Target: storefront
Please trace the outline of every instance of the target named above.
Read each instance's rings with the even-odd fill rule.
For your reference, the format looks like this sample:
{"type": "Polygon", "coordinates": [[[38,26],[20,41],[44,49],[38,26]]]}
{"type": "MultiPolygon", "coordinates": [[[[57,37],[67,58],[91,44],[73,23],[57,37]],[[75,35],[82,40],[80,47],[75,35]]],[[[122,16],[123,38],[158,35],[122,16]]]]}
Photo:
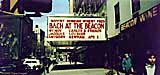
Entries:
{"type": "Polygon", "coordinates": [[[156,55],[157,59],[157,72],[160,72],[159,66],[160,66],[160,34],[160,4],[159,4],[155,6],[141,14],[133,18],[122,24],[121,23],[121,27],[120,40],[121,38],[120,44],[120,48],[124,50],[126,50],[132,54],[134,63],[135,70],[139,73],[142,73],[144,69],[144,64],[146,60],[146,55],[150,53],[154,53],[156,55]]]}

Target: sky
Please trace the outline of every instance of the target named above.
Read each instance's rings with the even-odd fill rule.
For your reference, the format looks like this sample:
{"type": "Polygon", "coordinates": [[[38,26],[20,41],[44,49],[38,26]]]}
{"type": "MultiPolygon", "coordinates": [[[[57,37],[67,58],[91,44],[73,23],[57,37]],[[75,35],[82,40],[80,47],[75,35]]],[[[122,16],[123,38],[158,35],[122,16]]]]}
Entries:
{"type": "Polygon", "coordinates": [[[40,29],[41,28],[44,32],[45,30],[45,36],[47,36],[47,16],[49,15],[62,14],[69,14],[69,4],[68,0],[52,0],[52,11],[49,13],[42,13],[43,16],[41,17],[36,17],[32,18],[34,17],[30,18],[33,20],[33,28],[35,28],[35,25],[38,25],[40,29]]]}

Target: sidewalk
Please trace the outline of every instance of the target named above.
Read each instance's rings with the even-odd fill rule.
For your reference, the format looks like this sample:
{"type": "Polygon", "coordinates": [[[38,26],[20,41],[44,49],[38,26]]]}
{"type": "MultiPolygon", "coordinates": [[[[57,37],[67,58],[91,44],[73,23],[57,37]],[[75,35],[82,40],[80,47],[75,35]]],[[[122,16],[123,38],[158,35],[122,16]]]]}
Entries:
{"type": "Polygon", "coordinates": [[[45,74],[48,75],[105,75],[105,69],[101,68],[92,68],[88,69],[73,69],[59,70],[54,70],[49,73],[45,74]]]}
{"type": "MultiPolygon", "coordinates": [[[[106,73],[110,71],[109,69],[99,68],[91,68],[87,69],[74,69],[60,70],[54,70],[49,73],[45,74],[48,75],[107,75],[106,73]]],[[[123,73],[119,73],[119,74],[120,75],[126,75],[123,73]]],[[[118,74],[108,74],[109,75],[118,75],[118,74]]],[[[130,73],[130,75],[131,75],[131,74],[130,73]]]]}
{"type": "MultiPolygon", "coordinates": [[[[70,62],[62,62],[60,63],[59,61],[59,63],[54,66],[58,66],[69,65],[76,65],[73,63],[70,64],[70,62]]],[[[104,69],[104,73],[106,74],[108,72],[112,70],[110,69],[104,69]]],[[[78,62],[77,61],[77,65],[82,65],[84,63],[78,62]]],[[[125,73],[119,72],[120,75],[125,75],[125,73]]],[[[116,74],[113,75],[118,75],[115,69],[114,72],[115,70],[116,74]]],[[[130,75],[132,75],[131,73],[130,75]]],[[[72,70],[73,70],[73,69],[72,68],[72,70]]],[[[81,68],[81,70],[82,70],[82,69],[81,68]]]]}
{"type": "MultiPolygon", "coordinates": [[[[125,75],[126,74],[118,71],[119,74],[117,74],[117,71],[115,70],[113,70],[115,74],[112,75],[125,75]]],[[[106,70],[105,73],[107,75],[108,72],[112,70],[110,69],[104,69],[106,70]]],[[[134,74],[130,74],[128,75],[132,75],[134,74]]],[[[110,75],[110,74],[109,73],[109,75],[110,75]]]]}
{"type": "MultiPolygon", "coordinates": [[[[64,62],[60,63],[60,62],[57,64],[55,65],[57,66],[70,65],[76,65],[73,63],[70,64],[70,62],[64,62]]],[[[111,70],[109,69],[104,69],[104,72],[105,74],[111,70]]],[[[77,65],[80,65],[84,63],[78,62],[77,61],[77,65]]],[[[120,75],[125,75],[125,73],[119,72],[120,75]]],[[[117,73],[113,75],[119,75],[117,73]]],[[[74,69],[70,69],[73,71],[74,71],[74,69]]],[[[83,69],[86,70],[87,70],[87,69],[83,69]]],[[[58,70],[61,71],[62,71],[62,70],[58,70]]],[[[80,70],[82,70],[81,68],[80,70]]],[[[90,70],[92,70],[91,68],[90,70]]],[[[115,69],[114,71],[116,71],[115,69]]],[[[132,75],[131,73],[130,75],[132,75]]],[[[101,67],[101,69],[102,69],[102,68],[101,67]]],[[[76,70],[77,70],[77,69],[76,68],[76,70]]],[[[88,69],[88,70],[89,70],[90,69],[88,69]]],[[[64,71],[65,70],[63,70],[63,71],[64,71]]],[[[67,69],[67,71],[68,71],[68,70],[67,69]]],[[[57,72],[58,72],[58,71],[57,70],[57,72]]]]}
{"type": "MultiPolygon", "coordinates": [[[[73,72],[79,70],[80,72],[80,70],[83,71],[87,71],[92,70],[93,73],[95,69],[95,71],[101,70],[101,73],[103,69],[104,71],[103,72],[104,74],[102,75],[106,75],[110,70],[111,72],[111,69],[97,68],[99,69],[94,68],[90,69],[92,68],[88,69],[86,68],[78,69],[74,69],[60,70],[53,70],[53,68],[58,66],[61,67],[65,66],[66,65],[71,65],[74,66],[76,64],[72,63],[70,64],[70,62],[60,62],[62,63],[58,62],[60,63],[54,65],[52,64],[50,65],[49,70],[50,73],[46,73],[46,70],[45,72],[46,74],[43,73],[42,75],[50,75],[54,73],[52,72],[56,73],[54,72],[58,73],[56,72],[62,72],[69,71],[67,72],[72,71],[73,72]]],[[[125,73],[119,72],[119,75],[125,75],[125,73]]],[[[77,61],[77,65],[80,65],[84,63],[78,62],[77,61]]],[[[115,69],[114,72],[115,70],[116,74],[113,75],[118,75],[115,69]]],[[[129,75],[134,75],[132,74],[131,74],[129,75]]],[[[81,72],[81,73],[82,73],[83,72],[81,72]]]]}

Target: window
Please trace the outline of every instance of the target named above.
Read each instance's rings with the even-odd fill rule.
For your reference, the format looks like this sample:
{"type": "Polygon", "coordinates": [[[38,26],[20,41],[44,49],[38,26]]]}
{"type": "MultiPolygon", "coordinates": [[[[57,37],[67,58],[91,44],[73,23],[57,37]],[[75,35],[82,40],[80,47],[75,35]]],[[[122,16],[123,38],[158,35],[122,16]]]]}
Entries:
{"type": "Polygon", "coordinates": [[[132,10],[133,16],[137,16],[139,13],[138,12],[140,9],[140,0],[132,0],[132,10]]]}
{"type": "Polygon", "coordinates": [[[31,61],[26,61],[26,63],[31,63],[31,61]]]}
{"type": "Polygon", "coordinates": [[[119,28],[120,16],[119,3],[119,2],[114,6],[115,14],[115,27],[116,29],[119,28]]]}
{"type": "Polygon", "coordinates": [[[36,61],[32,61],[32,63],[38,63],[36,61]]]}

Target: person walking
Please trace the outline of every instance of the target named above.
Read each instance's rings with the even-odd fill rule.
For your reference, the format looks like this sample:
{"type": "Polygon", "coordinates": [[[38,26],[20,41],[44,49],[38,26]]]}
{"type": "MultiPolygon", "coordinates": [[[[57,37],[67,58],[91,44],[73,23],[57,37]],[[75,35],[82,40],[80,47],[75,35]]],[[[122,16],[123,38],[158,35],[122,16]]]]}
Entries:
{"type": "Polygon", "coordinates": [[[128,53],[125,53],[125,56],[122,60],[122,66],[123,70],[125,73],[125,75],[130,75],[128,74],[133,73],[133,69],[132,60],[128,53]]]}
{"type": "Polygon", "coordinates": [[[71,65],[72,62],[71,55],[68,55],[68,59],[71,65]]]}
{"type": "Polygon", "coordinates": [[[47,57],[46,57],[44,58],[43,58],[44,70],[48,71],[46,72],[49,73],[49,61],[47,57]]]}
{"type": "Polygon", "coordinates": [[[156,63],[155,65],[156,59],[154,54],[150,54],[152,55],[149,55],[146,63],[145,64],[145,71],[146,69],[145,75],[157,75],[155,73],[156,67],[156,63]]]}
{"type": "Polygon", "coordinates": [[[78,55],[75,53],[74,52],[73,58],[74,64],[77,65],[78,59],[78,55]]]}

